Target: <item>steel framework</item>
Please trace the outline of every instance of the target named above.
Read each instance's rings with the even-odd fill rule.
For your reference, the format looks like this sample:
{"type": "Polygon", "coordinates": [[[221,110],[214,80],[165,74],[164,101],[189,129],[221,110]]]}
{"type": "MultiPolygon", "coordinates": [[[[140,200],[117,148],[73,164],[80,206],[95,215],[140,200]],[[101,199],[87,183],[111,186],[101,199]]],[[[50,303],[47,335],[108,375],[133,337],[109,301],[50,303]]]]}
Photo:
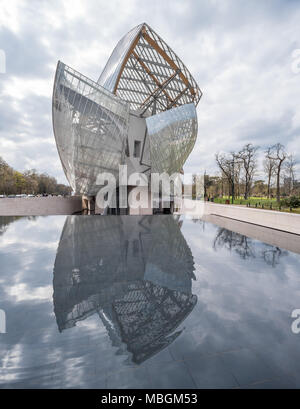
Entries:
{"type": "Polygon", "coordinates": [[[193,77],[179,58],[154,30],[145,23],[136,27],[123,37],[117,45],[112,54],[105,68],[97,82],[124,100],[130,103],[133,109],[145,111],[152,108],[156,104],[155,111],[158,112],[164,111],[177,106],[190,103],[197,105],[202,95],[202,93],[193,77]]]}
{"type": "Polygon", "coordinates": [[[54,82],[53,99],[53,127],[58,150],[64,171],[71,186],[76,193],[82,194],[95,195],[99,188],[96,183],[97,175],[102,172],[109,172],[118,177],[118,165],[131,162],[135,171],[145,172],[144,162],[148,164],[148,171],[173,173],[181,170],[196,141],[197,133],[197,120],[196,107],[201,97],[202,93],[194,79],[181,60],[161,38],[144,22],[134,28],[121,39],[115,48],[97,82],[93,81],[59,61],[54,82]],[[134,139],[139,139],[143,145],[143,155],[139,158],[139,170],[132,147],[134,139]],[[146,132],[138,136],[141,125],[137,118],[143,121],[146,132]]]}

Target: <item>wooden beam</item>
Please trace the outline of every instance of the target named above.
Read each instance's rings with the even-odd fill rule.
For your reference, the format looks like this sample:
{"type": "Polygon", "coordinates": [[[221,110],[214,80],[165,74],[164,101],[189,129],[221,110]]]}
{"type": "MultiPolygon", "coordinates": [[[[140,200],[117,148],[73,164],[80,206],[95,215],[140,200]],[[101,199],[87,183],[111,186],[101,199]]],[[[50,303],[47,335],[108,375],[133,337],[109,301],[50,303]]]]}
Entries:
{"type": "Polygon", "coordinates": [[[174,102],[168,105],[168,109],[170,109],[181,97],[188,89],[188,87],[185,87],[176,97],[173,101],[174,102]]]}
{"type": "Polygon", "coordinates": [[[183,73],[175,63],[161,47],[147,34],[145,30],[142,30],[142,35],[144,38],[148,43],[150,45],[165,59],[175,72],[179,70],[179,75],[182,80],[187,87],[189,88],[192,95],[195,96],[195,91],[184,74],[183,73]]]}
{"type": "MultiPolygon", "coordinates": [[[[117,92],[118,86],[125,67],[130,57],[133,56],[137,60],[140,65],[146,72],[149,76],[156,83],[157,87],[145,100],[142,104],[142,106],[154,95],[160,90],[162,91],[170,102],[169,106],[171,107],[175,105],[178,100],[188,88],[193,96],[195,98],[195,91],[184,74],[179,68],[176,64],[168,55],[148,34],[145,28],[143,28],[140,33],[138,33],[127,52],[124,58],[117,77],[113,92],[115,95],[117,92]],[[150,47],[154,48],[163,58],[170,66],[175,72],[172,76],[161,83],[135,51],[135,48],[139,41],[141,36],[146,40],[150,47]],[[164,87],[166,83],[170,81],[170,79],[174,78],[177,74],[186,86],[185,90],[180,93],[175,99],[171,98],[171,97],[164,87]]],[[[133,89],[132,92],[136,92],[133,89]]]]}
{"type": "MultiPolygon", "coordinates": [[[[159,88],[163,87],[162,86],[162,83],[157,79],[155,75],[153,75],[151,71],[147,66],[139,57],[134,50],[133,52],[132,50],[132,54],[143,68],[147,73],[154,81],[159,88]]],[[[173,102],[172,98],[170,96],[166,91],[164,88],[163,90],[162,90],[167,97],[170,101],[171,102],[173,102]]]]}
{"type": "MultiPolygon", "coordinates": [[[[143,106],[150,98],[155,96],[159,91],[164,91],[165,87],[177,74],[178,73],[173,73],[169,78],[162,82],[160,86],[159,86],[149,95],[148,96],[143,102],[141,106],[143,106]]],[[[174,100],[171,99],[171,103],[174,103],[174,100]]],[[[170,97],[169,98],[170,100],[170,97]]]]}
{"type": "Polygon", "coordinates": [[[116,94],[117,88],[122,74],[125,66],[127,62],[135,47],[139,41],[140,37],[140,32],[136,37],[135,39],[128,50],[121,66],[116,82],[113,92],[115,94],[116,94]]]}

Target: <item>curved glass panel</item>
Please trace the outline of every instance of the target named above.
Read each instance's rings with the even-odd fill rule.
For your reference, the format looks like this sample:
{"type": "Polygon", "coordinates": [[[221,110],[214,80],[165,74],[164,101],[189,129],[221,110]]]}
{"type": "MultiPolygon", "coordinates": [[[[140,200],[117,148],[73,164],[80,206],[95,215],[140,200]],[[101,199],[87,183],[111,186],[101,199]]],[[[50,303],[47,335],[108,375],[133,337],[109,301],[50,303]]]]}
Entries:
{"type": "Polygon", "coordinates": [[[131,362],[141,363],[169,345],[184,329],[175,331],[197,304],[197,297],[192,294],[192,285],[194,266],[192,253],[181,232],[179,219],[168,216],[109,217],[68,216],[61,237],[55,262],[53,284],[54,290],[53,297],[55,314],[59,331],[75,326],[78,321],[85,319],[93,314],[98,314],[105,327],[113,345],[118,347],[118,354],[128,355],[131,362]]]}
{"type": "Polygon", "coordinates": [[[201,97],[202,93],[193,77],[187,68],[181,60],[160,36],[159,36],[145,23],[143,23],[133,29],[120,40],[109,59],[98,81],[98,83],[124,100],[130,103],[131,109],[138,110],[145,116],[152,112],[162,112],[181,105],[188,104],[192,102],[197,105],[201,97]]]}
{"type": "Polygon", "coordinates": [[[111,92],[113,93],[116,82],[119,73],[122,66],[123,61],[130,47],[136,36],[139,32],[141,30],[142,24],[137,26],[130,31],[120,40],[115,48],[112,53],[105,67],[98,80],[99,84],[111,92]]]}
{"type": "Polygon", "coordinates": [[[197,115],[195,105],[191,103],[161,113],[150,117],[146,118],[146,123],[149,137],[151,162],[152,172],[156,172],[160,173],[165,172],[171,175],[172,173],[179,172],[193,148],[197,137],[197,115]]]}
{"type": "Polygon", "coordinates": [[[97,175],[101,172],[110,172],[118,176],[118,165],[124,161],[126,139],[128,130],[129,116],[129,105],[94,82],[59,61],[57,69],[53,93],[53,127],[58,150],[66,176],[72,188],[76,193],[92,195],[97,193],[96,181],[97,175]]]}

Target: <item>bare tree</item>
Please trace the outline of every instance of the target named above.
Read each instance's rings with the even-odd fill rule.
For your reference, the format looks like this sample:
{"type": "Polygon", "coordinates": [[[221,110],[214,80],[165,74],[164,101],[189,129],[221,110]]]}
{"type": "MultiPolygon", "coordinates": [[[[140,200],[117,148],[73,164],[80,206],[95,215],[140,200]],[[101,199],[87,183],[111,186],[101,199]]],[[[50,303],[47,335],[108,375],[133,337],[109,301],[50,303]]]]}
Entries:
{"type": "Polygon", "coordinates": [[[217,164],[222,172],[222,173],[226,178],[228,182],[230,193],[229,191],[229,196],[231,193],[232,197],[232,200],[234,200],[234,155],[232,152],[232,158],[229,157],[224,154],[216,153],[215,157],[217,164]]]}
{"type": "Polygon", "coordinates": [[[238,198],[241,194],[240,190],[241,186],[241,180],[242,166],[242,162],[238,160],[236,160],[235,163],[235,187],[236,185],[235,191],[238,198]]]}
{"type": "Polygon", "coordinates": [[[287,153],[285,152],[285,148],[282,144],[278,143],[268,148],[266,152],[266,157],[272,160],[274,160],[275,164],[276,180],[276,197],[278,204],[280,201],[280,177],[283,163],[287,157],[287,153]]]}
{"type": "Polygon", "coordinates": [[[270,192],[272,179],[276,172],[275,173],[276,164],[274,160],[266,156],[264,162],[263,161],[264,168],[267,178],[267,197],[270,198],[270,192]]]}
{"type": "Polygon", "coordinates": [[[257,166],[257,159],[256,154],[258,149],[259,148],[248,142],[242,149],[238,154],[237,156],[238,160],[242,163],[245,181],[245,185],[244,198],[248,199],[251,189],[253,179],[257,166]]]}
{"type": "Polygon", "coordinates": [[[206,174],[206,170],[205,172],[204,177],[204,197],[208,197],[209,196],[208,194],[208,190],[211,185],[212,187],[213,182],[210,178],[210,176],[206,174]]]}
{"type": "Polygon", "coordinates": [[[288,194],[291,195],[293,191],[295,183],[295,173],[296,161],[292,153],[291,155],[288,155],[285,167],[286,174],[288,178],[288,194]]]}

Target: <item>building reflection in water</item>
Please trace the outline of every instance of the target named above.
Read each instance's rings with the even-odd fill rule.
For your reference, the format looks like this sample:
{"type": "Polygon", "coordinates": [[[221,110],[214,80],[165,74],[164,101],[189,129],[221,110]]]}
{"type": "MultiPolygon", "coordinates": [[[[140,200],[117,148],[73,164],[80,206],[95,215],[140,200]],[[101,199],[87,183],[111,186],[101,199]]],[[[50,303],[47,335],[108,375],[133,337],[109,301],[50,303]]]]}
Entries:
{"type": "Polygon", "coordinates": [[[192,279],[195,279],[193,256],[180,230],[181,222],[178,218],[170,215],[160,216],[68,216],[63,229],[54,266],[54,309],[59,331],[75,326],[77,321],[85,319],[96,312],[104,324],[113,345],[118,347],[118,353],[127,353],[133,363],[141,363],[167,346],[181,334],[182,330],[176,330],[197,304],[197,296],[192,294],[192,279]]]}

